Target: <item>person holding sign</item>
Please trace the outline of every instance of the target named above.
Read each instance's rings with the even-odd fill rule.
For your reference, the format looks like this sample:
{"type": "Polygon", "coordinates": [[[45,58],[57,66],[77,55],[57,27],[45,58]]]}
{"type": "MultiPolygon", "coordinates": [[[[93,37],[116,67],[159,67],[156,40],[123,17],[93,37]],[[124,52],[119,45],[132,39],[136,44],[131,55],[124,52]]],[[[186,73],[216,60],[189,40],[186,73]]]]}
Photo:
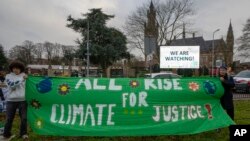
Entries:
{"type": "Polygon", "coordinates": [[[3,136],[4,137],[0,138],[1,141],[5,140],[9,140],[15,137],[15,135],[11,135],[11,131],[12,125],[16,112],[17,108],[19,111],[19,115],[21,120],[20,135],[23,139],[28,139],[27,132],[27,104],[25,100],[25,81],[27,77],[25,73],[24,72],[25,68],[23,64],[21,62],[15,61],[10,64],[9,68],[11,72],[10,73],[6,75],[5,82],[7,86],[8,90],[8,92],[6,95],[7,106],[6,109],[6,123],[5,123],[3,136]]]}
{"type": "Polygon", "coordinates": [[[228,76],[227,72],[227,68],[225,66],[221,66],[220,68],[219,75],[222,85],[224,88],[224,95],[220,98],[222,107],[226,110],[227,114],[231,117],[232,120],[234,120],[234,108],[233,101],[232,88],[235,86],[233,78],[230,76],[228,76]]]}

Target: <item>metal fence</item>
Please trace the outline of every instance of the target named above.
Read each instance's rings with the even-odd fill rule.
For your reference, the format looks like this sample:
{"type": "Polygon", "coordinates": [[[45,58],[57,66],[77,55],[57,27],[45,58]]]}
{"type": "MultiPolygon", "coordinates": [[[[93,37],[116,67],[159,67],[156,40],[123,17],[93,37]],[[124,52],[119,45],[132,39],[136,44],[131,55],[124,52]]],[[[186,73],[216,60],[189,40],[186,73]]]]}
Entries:
{"type": "Polygon", "coordinates": [[[249,100],[250,98],[250,94],[242,94],[234,93],[233,95],[233,99],[236,100],[249,100]]]}

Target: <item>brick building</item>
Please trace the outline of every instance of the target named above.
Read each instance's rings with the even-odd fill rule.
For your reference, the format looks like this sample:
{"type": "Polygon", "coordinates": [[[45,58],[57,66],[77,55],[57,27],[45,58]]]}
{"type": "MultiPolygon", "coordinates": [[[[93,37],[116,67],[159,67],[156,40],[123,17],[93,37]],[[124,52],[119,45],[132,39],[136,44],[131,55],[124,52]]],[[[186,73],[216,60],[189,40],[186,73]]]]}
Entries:
{"type": "MultiPolygon", "coordinates": [[[[211,68],[212,66],[212,59],[213,41],[214,43],[214,67],[215,65],[216,60],[221,60],[225,65],[230,66],[233,64],[233,58],[234,38],[232,25],[230,20],[230,23],[228,29],[226,41],[223,38],[211,40],[206,40],[201,36],[196,37],[194,33],[192,37],[190,38],[186,38],[185,27],[184,25],[183,29],[182,38],[180,39],[176,39],[176,38],[169,44],[172,46],[200,46],[200,66],[203,67],[211,68]]],[[[151,1],[149,9],[147,13],[147,21],[144,26],[144,34],[145,38],[148,37],[158,39],[158,32],[159,26],[156,19],[156,11],[152,1],[151,1]]],[[[154,55],[155,55],[153,61],[152,59],[152,64],[158,64],[159,62],[159,46],[157,45],[154,55]]],[[[145,48],[147,47],[145,44],[145,48]]]]}
{"type": "Polygon", "coordinates": [[[183,38],[181,39],[176,39],[172,41],[171,45],[174,46],[200,46],[200,66],[205,66],[210,68],[212,65],[212,61],[213,43],[214,40],[214,66],[217,59],[218,60],[222,60],[223,64],[230,66],[233,64],[233,53],[234,39],[232,27],[231,22],[230,22],[228,30],[226,42],[225,42],[223,38],[212,40],[204,40],[203,36],[197,37],[196,38],[194,33],[192,38],[185,38],[185,31],[183,31],[183,38]]]}

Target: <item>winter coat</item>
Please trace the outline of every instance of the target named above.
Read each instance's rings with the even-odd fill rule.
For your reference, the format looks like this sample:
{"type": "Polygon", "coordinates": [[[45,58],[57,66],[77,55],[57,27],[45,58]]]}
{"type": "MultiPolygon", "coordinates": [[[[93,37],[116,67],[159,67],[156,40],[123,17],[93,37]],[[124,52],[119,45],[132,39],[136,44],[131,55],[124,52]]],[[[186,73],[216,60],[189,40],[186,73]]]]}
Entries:
{"type": "Polygon", "coordinates": [[[221,98],[220,100],[221,102],[222,107],[225,109],[230,109],[234,108],[233,103],[233,97],[232,90],[235,86],[235,84],[233,79],[230,75],[229,77],[227,74],[222,78],[224,78],[224,82],[222,82],[222,85],[224,89],[224,94],[221,98]]]}
{"type": "Polygon", "coordinates": [[[5,83],[7,84],[8,89],[8,93],[6,95],[6,101],[25,101],[25,78],[24,80],[25,73],[22,73],[17,75],[14,73],[9,73],[11,74],[7,74],[5,79],[5,83]]]}

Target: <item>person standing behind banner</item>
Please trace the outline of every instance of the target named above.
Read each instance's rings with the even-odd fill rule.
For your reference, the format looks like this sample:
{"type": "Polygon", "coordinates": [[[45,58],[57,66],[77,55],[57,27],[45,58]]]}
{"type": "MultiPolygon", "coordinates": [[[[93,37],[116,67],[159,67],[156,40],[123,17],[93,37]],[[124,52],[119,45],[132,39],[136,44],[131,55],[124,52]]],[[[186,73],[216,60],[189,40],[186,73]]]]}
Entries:
{"type": "Polygon", "coordinates": [[[5,87],[4,81],[5,79],[3,69],[0,65],[0,98],[3,102],[5,100],[4,95],[2,89],[4,87],[5,87]]]}
{"type": "Polygon", "coordinates": [[[231,117],[232,120],[234,120],[234,112],[233,97],[232,90],[234,87],[235,86],[233,78],[230,76],[228,76],[227,72],[227,68],[225,66],[221,66],[219,71],[219,75],[222,85],[224,89],[224,93],[220,100],[221,102],[222,107],[226,110],[227,114],[231,117]]]}
{"type": "Polygon", "coordinates": [[[16,112],[17,108],[18,109],[20,118],[21,119],[20,132],[20,137],[26,140],[28,139],[27,132],[27,104],[25,100],[25,81],[27,77],[27,76],[24,72],[25,68],[23,64],[21,62],[15,61],[10,64],[9,69],[10,69],[10,73],[6,75],[5,80],[6,85],[7,83],[8,92],[6,96],[7,105],[6,110],[6,123],[5,123],[3,136],[4,137],[0,138],[1,141],[5,140],[9,140],[15,137],[15,135],[11,135],[11,131],[12,125],[16,112]]]}
{"type": "Polygon", "coordinates": [[[4,104],[5,100],[4,92],[7,92],[3,90],[7,89],[5,88],[6,86],[6,84],[4,83],[5,79],[5,75],[2,67],[0,65],[0,113],[5,111],[5,102],[4,104]]]}

